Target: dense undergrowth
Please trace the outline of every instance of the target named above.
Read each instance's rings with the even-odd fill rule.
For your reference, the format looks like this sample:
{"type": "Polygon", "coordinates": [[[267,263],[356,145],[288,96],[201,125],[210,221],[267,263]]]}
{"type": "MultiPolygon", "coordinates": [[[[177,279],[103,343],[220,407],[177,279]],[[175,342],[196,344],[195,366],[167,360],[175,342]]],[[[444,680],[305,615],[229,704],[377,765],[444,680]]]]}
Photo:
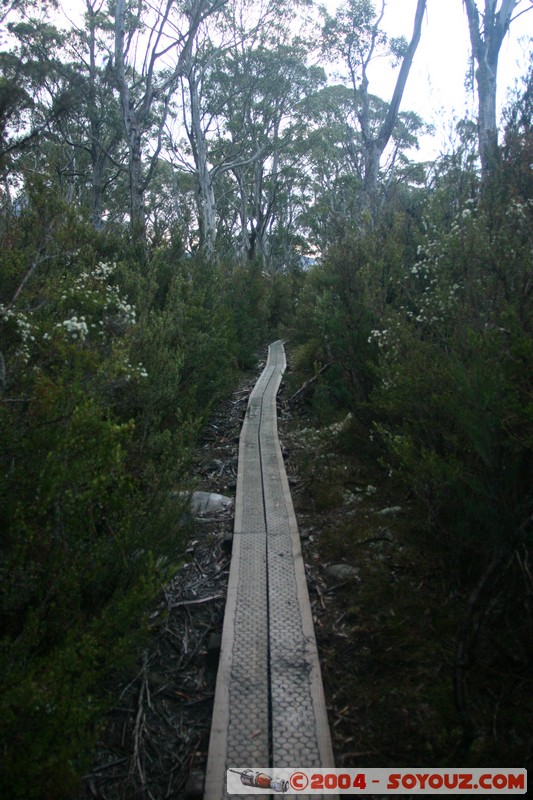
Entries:
{"type": "MultiPolygon", "coordinates": [[[[377,473],[381,492],[409,509],[409,521],[401,523],[399,560],[409,571],[409,560],[418,567],[398,583],[385,573],[379,580],[374,563],[370,590],[366,573],[350,604],[372,610],[383,604],[386,616],[372,633],[383,643],[400,620],[410,625],[412,652],[424,653],[425,601],[435,625],[426,637],[438,652],[440,642],[446,642],[435,691],[420,695],[420,708],[435,716],[439,736],[427,733],[435,748],[432,761],[526,765],[532,759],[530,676],[533,653],[532,580],[533,514],[533,344],[531,130],[529,113],[511,115],[499,166],[491,181],[480,186],[464,150],[438,166],[431,191],[398,190],[373,228],[348,234],[310,275],[298,302],[291,338],[295,363],[294,389],[313,374],[318,377],[306,394],[315,426],[345,419],[341,445],[331,443],[330,464],[348,458],[349,472],[326,471],[309,493],[327,507],[341,500],[352,470],[377,473]]],[[[329,531],[323,541],[323,557],[356,557],[367,523],[363,514],[352,525],[329,531]]],[[[392,667],[389,654],[373,648],[371,668],[378,684],[380,673],[392,667]]],[[[399,636],[406,653],[410,646],[407,629],[399,636]]],[[[317,461],[306,465],[316,482],[317,461]]],[[[382,696],[392,684],[386,679],[380,682],[382,696]]],[[[523,99],[522,112],[530,101],[530,89],[523,99]]],[[[396,728],[402,741],[408,733],[396,728]]]]}
{"type": "Polygon", "coordinates": [[[270,308],[270,288],[257,267],[210,266],[200,259],[179,257],[171,244],[147,256],[129,243],[127,236],[98,234],[51,193],[36,191],[22,214],[5,219],[0,235],[1,361],[0,418],[0,504],[2,511],[0,642],[0,787],[5,798],[55,798],[72,796],[107,707],[116,701],[113,691],[115,676],[131,666],[145,635],[144,616],[149,603],[182,558],[187,522],[180,491],[187,488],[191,450],[212,403],[233,387],[240,368],[253,364],[258,345],[264,343],[270,308]]]}
{"type": "Polygon", "coordinates": [[[530,722],[533,711],[530,660],[523,647],[530,639],[529,618],[522,614],[520,621],[509,617],[524,605],[522,581],[513,585],[508,571],[500,570],[491,588],[493,593],[464,673],[471,738],[466,742],[454,684],[460,664],[462,634],[470,603],[471,582],[451,571],[449,551],[428,524],[427,512],[416,496],[380,464],[375,440],[371,442],[366,427],[351,418],[319,429],[306,408],[294,409],[291,422],[282,427],[300,529],[304,534],[304,557],[313,577],[310,592],[317,621],[316,629],[337,767],[418,767],[481,767],[490,765],[530,767],[530,722]],[[331,565],[348,564],[357,576],[329,575],[331,565]]]}

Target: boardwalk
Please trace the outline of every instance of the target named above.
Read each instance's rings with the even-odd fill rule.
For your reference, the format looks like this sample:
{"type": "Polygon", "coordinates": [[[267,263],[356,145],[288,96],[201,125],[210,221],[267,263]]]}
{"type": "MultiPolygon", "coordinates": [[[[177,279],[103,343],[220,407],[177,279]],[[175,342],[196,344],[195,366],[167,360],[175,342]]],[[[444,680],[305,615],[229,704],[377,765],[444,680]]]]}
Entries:
{"type": "Polygon", "coordinates": [[[277,434],[276,396],[286,364],[282,341],[270,344],[267,364],[251,395],[240,438],[238,475],[233,549],[214,708],[205,789],[205,800],[220,800],[227,797],[225,777],[227,767],[252,768],[334,766],[313,626],[297,525],[277,434]]]}

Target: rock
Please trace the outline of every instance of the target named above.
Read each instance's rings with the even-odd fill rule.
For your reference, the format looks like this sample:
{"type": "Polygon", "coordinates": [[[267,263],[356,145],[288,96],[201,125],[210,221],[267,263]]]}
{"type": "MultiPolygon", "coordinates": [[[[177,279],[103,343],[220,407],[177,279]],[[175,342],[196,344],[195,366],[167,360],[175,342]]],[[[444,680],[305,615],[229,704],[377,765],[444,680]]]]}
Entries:
{"type": "Polygon", "coordinates": [[[396,514],[401,512],[402,508],[399,506],[391,506],[393,507],[384,508],[376,512],[377,517],[378,516],[387,516],[396,514]]]}
{"type": "Polygon", "coordinates": [[[217,514],[233,508],[234,502],[232,498],[220,494],[201,491],[197,491],[192,494],[191,501],[191,513],[195,516],[206,514],[217,514]]]}
{"type": "Polygon", "coordinates": [[[329,565],[324,571],[326,577],[341,581],[358,579],[360,571],[359,569],[350,565],[340,563],[342,564],[337,564],[329,565]]]}

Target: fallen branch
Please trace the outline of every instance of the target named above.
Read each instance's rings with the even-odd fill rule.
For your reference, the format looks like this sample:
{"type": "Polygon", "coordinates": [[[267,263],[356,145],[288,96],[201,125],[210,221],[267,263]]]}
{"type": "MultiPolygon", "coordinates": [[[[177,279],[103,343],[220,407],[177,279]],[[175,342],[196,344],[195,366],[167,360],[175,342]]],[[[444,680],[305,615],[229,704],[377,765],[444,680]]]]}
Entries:
{"type": "Polygon", "coordinates": [[[208,597],[174,602],[169,605],[169,609],[173,609],[179,607],[193,605],[198,605],[221,599],[224,599],[225,595],[221,594],[217,594],[208,597]]]}
{"type": "Polygon", "coordinates": [[[95,766],[90,774],[83,776],[81,780],[88,780],[93,777],[95,777],[97,773],[100,773],[113,768],[126,762],[128,757],[123,757],[114,760],[106,764],[95,766]]]}
{"type": "Polygon", "coordinates": [[[306,392],[311,385],[317,381],[321,374],[325,372],[332,364],[332,362],[328,362],[323,366],[321,368],[313,377],[309,379],[289,398],[288,403],[290,404],[298,398],[302,394],[306,392]]]}
{"type": "Polygon", "coordinates": [[[10,309],[14,306],[26,284],[40,265],[54,256],[50,255],[43,255],[35,257],[23,278],[7,308],[10,309]]]}
{"type": "Polygon", "coordinates": [[[145,718],[144,706],[143,702],[147,681],[144,676],[139,693],[138,705],[134,731],[134,748],[131,769],[136,768],[143,787],[145,784],[145,778],[141,762],[141,742],[145,718]]]}

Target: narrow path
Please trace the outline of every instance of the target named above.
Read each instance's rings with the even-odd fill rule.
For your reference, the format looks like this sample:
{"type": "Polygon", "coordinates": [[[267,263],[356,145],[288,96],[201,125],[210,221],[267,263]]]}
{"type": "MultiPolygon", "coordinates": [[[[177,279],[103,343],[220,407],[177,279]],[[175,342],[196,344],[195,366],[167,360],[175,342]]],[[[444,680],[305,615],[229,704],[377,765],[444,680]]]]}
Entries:
{"type": "Polygon", "coordinates": [[[233,548],[214,707],[205,788],[205,800],[220,800],[227,797],[226,790],[226,768],[313,767],[334,765],[315,638],[297,525],[277,433],[276,396],[286,364],[283,342],[270,344],[267,364],[250,397],[240,440],[233,548]]]}

